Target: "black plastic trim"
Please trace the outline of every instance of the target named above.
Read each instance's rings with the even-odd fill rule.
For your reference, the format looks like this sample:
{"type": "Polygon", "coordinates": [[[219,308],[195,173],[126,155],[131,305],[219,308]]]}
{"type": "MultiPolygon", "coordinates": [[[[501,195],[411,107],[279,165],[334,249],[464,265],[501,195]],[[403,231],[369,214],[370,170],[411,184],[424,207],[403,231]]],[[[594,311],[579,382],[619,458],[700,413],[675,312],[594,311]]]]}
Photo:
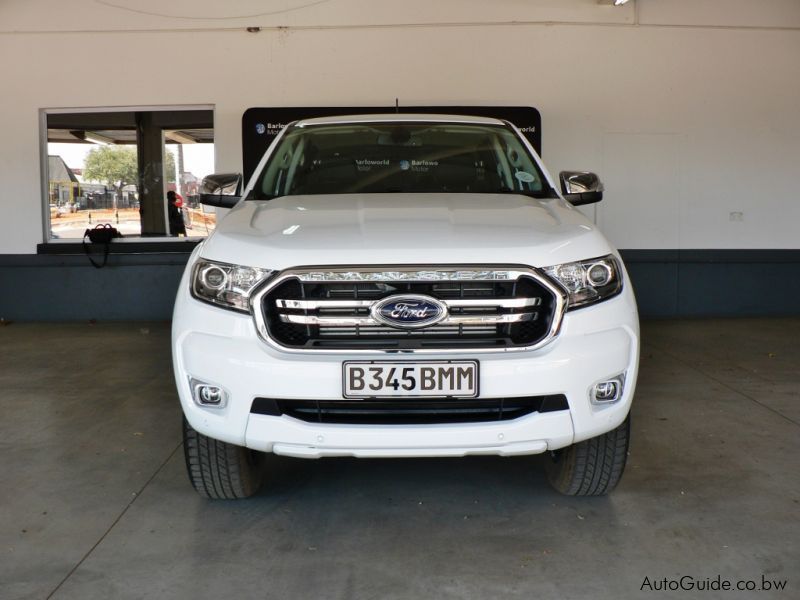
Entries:
{"type": "Polygon", "coordinates": [[[599,191],[587,192],[580,193],[564,194],[564,199],[571,203],[574,206],[581,206],[596,203],[602,201],[603,197],[603,192],[599,191]]]}
{"type": "Polygon", "coordinates": [[[492,422],[511,420],[534,413],[552,412],[570,409],[565,395],[558,395],[500,398],[434,398],[430,399],[412,398],[400,398],[321,400],[254,398],[250,413],[271,416],[286,416],[307,422],[319,423],[394,425],[492,422]]]}
{"type": "Polygon", "coordinates": [[[282,416],[280,411],[277,404],[277,400],[272,398],[255,398],[253,401],[250,412],[253,414],[258,414],[272,416],[282,416]]]}

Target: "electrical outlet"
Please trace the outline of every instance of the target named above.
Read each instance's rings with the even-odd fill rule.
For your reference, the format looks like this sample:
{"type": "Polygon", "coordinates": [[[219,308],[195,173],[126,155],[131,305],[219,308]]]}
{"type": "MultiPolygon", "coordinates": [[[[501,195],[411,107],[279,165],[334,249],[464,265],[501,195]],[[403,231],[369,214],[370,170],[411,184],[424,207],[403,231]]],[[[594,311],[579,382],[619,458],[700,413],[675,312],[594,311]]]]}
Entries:
{"type": "Polygon", "coordinates": [[[740,211],[729,212],[729,220],[732,222],[742,222],[744,219],[744,213],[740,211]]]}

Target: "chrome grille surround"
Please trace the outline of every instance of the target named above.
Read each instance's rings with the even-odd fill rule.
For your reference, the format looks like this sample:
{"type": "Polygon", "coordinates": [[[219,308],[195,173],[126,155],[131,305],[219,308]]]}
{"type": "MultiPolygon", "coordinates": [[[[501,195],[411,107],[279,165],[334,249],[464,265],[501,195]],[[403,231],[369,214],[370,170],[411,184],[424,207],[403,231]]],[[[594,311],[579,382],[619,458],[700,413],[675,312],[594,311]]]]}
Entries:
{"type": "MultiPolygon", "coordinates": [[[[408,266],[295,267],[280,272],[263,284],[251,298],[251,310],[259,336],[271,346],[283,352],[297,353],[350,354],[364,355],[411,354],[486,353],[532,351],[547,345],[558,335],[567,303],[567,295],[565,290],[535,268],[522,265],[471,265],[437,266],[408,266]],[[462,342],[451,347],[423,348],[327,348],[293,347],[282,344],[270,335],[265,312],[265,297],[274,289],[293,278],[303,283],[389,283],[394,282],[415,283],[515,282],[521,278],[531,278],[553,295],[554,308],[550,326],[545,336],[533,345],[494,348],[477,346],[472,347],[462,342]]],[[[279,315],[281,322],[316,326],[331,325],[343,333],[359,331],[366,337],[377,337],[393,329],[373,320],[369,315],[370,308],[379,300],[276,299],[276,307],[295,310],[345,310],[361,309],[367,312],[362,316],[279,315]]],[[[414,334],[430,334],[462,331],[465,325],[475,328],[474,333],[479,334],[502,323],[514,323],[529,320],[532,313],[519,313],[491,315],[469,314],[490,307],[516,309],[538,306],[541,302],[539,298],[454,298],[441,300],[449,307],[463,310],[464,314],[450,315],[442,321],[423,330],[417,330],[414,334]]],[[[330,336],[331,332],[321,328],[319,338],[330,336]]],[[[408,333],[401,330],[394,330],[400,336],[408,333]]]]}

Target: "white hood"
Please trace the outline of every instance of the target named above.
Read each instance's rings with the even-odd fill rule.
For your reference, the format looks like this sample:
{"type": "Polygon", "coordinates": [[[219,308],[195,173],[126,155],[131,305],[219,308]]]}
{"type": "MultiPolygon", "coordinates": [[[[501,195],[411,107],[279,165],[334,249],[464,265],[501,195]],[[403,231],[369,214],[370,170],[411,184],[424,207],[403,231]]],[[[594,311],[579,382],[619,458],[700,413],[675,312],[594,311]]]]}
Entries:
{"type": "Polygon", "coordinates": [[[613,250],[606,240],[582,214],[560,199],[538,200],[526,196],[493,194],[398,194],[360,194],[289,196],[267,201],[243,201],[220,221],[216,231],[202,247],[201,256],[213,260],[279,270],[294,266],[315,265],[423,264],[433,265],[489,263],[524,264],[539,267],[608,254],[613,250]]]}

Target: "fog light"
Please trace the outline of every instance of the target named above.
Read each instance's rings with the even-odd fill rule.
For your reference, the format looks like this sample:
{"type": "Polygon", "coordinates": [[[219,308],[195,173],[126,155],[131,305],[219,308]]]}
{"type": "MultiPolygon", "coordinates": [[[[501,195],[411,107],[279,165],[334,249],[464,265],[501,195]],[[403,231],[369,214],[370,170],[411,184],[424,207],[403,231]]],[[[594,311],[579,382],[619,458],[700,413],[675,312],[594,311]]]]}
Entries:
{"type": "Polygon", "coordinates": [[[220,388],[213,386],[199,386],[199,393],[200,401],[205,404],[220,404],[222,397],[222,391],[220,388]]]}
{"type": "Polygon", "coordinates": [[[190,384],[194,401],[201,406],[215,408],[220,408],[226,405],[228,393],[221,387],[194,379],[190,379],[190,384]]]}
{"type": "Polygon", "coordinates": [[[599,382],[594,387],[592,393],[592,401],[596,403],[610,403],[618,401],[622,396],[624,384],[624,375],[620,375],[611,379],[599,382]]]}

